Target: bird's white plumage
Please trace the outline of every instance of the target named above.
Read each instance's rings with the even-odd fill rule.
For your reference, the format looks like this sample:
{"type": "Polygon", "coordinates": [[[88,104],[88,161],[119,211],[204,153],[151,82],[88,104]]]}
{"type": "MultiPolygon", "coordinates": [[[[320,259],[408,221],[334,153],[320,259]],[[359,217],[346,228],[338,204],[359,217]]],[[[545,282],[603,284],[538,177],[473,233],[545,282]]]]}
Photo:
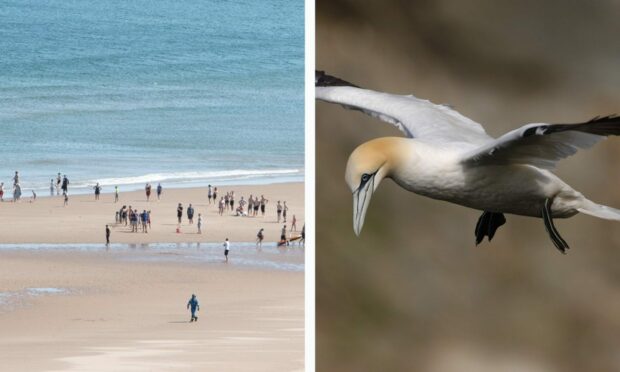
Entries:
{"type": "Polygon", "coordinates": [[[547,124],[536,123],[527,125],[507,133],[483,146],[464,155],[462,162],[467,165],[473,166],[492,165],[528,164],[547,169],[553,169],[558,161],[574,154],[579,150],[590,147],[606,137],[578,131],[565,131],[546,134],[542,130],[547,124]],[[531,128],[535,128],[536,135],[524,136],[525,132],[531,128]]]}
{"type": "Polygon", "coordinates": [[[316,87],[316,98],[325,101],[340,104],[348,108],[359,110],[371,116],[396,126],[408,137],[421,139],[441,145],[456,144],[481,144],[489,142],[492,138],[488,136],[481,125],[455,111],[447,106],[434,104],[426,100],[419,99],[411,95],[399,95],[380,92],[348,86],[329,86],[327,87],[316,87]]]}

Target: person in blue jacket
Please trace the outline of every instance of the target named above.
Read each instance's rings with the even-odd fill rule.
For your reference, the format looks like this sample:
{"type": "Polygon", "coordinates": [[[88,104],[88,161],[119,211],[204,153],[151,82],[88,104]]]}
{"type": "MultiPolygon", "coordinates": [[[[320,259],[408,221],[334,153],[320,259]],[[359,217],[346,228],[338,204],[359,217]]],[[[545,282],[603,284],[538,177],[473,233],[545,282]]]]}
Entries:
{"type": "Polygon", "coordinates": [[[195,315],[196,311],[199,311],[200,309],[199,303],[197,299],[195,294],[192,294],[192,296],[187,305],[187,309],[191,309],[191,318],[190,322],[197,321],[198,317],[195,315]]]}

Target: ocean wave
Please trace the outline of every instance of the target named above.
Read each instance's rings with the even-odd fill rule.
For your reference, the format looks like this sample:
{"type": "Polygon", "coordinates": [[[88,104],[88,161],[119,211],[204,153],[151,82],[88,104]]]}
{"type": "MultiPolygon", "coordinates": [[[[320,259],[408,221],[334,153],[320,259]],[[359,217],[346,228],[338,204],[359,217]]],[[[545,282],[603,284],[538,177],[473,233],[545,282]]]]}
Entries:
{"type": "Polygon", "coordinates": [[[205,181],[209,181],[213,180],[213,183],[224,180],[236,180],[254,178],[265,178],[285,176],[298,175],[302,172],[300,169],[281,169],[259,170],[239,170],[219,171],[187,172],[169,173],[154,173],[130,177],[105,178],[74,182],[71,186],[76,188],[91,187],[97,183],[103,186],[120,186],[162,182],[177,183],[205,181]]]}

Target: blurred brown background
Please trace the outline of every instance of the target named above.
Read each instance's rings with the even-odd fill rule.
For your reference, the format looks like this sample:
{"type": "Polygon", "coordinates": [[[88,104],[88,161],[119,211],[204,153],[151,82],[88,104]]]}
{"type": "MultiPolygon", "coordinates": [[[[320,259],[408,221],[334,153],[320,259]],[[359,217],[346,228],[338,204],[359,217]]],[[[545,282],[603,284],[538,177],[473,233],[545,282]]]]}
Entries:
{"type": "MultiPolygon", "coordinates": [[[[380,136],[402,135],[389,125],[335,105],[317,102],[317,371],[531,371],[620,371],[620,224],[582,215],[555,223],[572,248],[565,257],[554,248],[540,220],[509,215],[492,242],[474,246],[474,226],[481,212],[413,195],[386,179],[374,195],[360,239],[352,231],[352,199],[344,180],[345,162],[356,145],[380,136]]],[[[370,89],[406,94],[453,105],[461,113],[484,125],[493,137],[529,122],[569,123],[587,120],[597,115],[620,113],[620,1],[388,1],[320,0],[316,4],[317,68],[370,89]]],[[[620,138],[613,138],[562,162],[555,173],[594,201],[620,208],[620,138]]]]}

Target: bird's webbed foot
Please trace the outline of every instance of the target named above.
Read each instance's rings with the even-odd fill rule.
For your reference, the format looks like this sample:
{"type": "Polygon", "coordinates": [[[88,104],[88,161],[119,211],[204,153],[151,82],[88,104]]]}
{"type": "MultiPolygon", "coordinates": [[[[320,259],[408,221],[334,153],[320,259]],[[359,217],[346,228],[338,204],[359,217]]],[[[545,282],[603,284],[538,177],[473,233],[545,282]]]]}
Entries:
{"type": "Polygon", "coordinates": [[[491,241],[499,227],[506,223],[506,219],[502,213],[496,213],[485,211],[481,216],[478,221],[476,225],[475,233],[476,239],[476,245],[481,243],[485,236],[488,236],[488,241],[491,241]]]}

